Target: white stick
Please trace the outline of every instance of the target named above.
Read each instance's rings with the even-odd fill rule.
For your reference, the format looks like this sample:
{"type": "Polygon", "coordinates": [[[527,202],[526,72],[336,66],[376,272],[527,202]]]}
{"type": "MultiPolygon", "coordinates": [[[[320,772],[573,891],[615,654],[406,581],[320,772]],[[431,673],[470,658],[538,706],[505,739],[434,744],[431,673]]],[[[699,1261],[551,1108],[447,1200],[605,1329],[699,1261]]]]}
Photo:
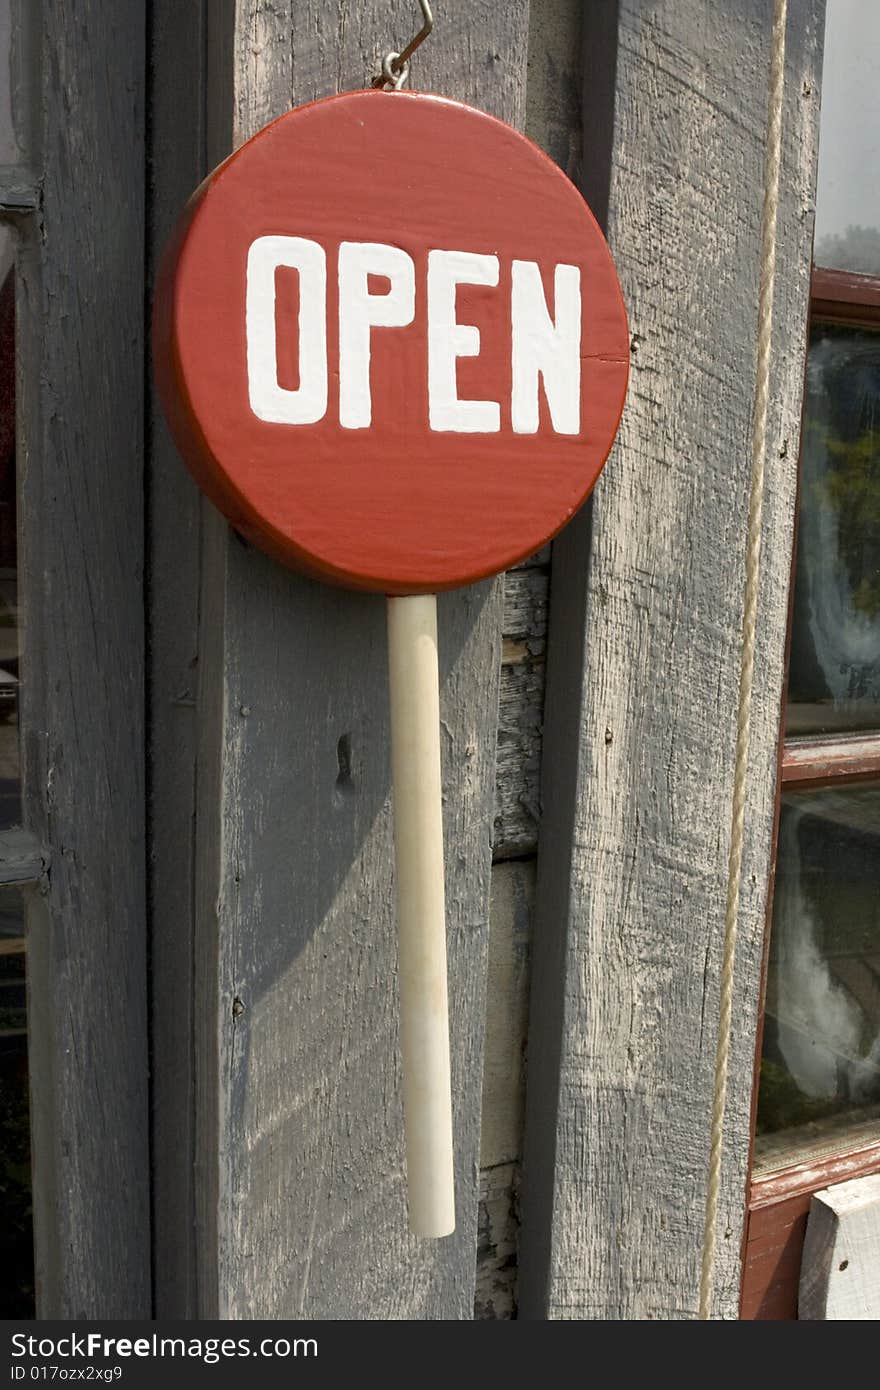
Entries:
{"type": "Polygon", "coordinates": [[[455,1227],[442,822],[436,596],[388,598],[391,740],[398,917],[401,1029],[410,1229],[420,1237],[439,1237],[451,1234],[455,1227]]]}

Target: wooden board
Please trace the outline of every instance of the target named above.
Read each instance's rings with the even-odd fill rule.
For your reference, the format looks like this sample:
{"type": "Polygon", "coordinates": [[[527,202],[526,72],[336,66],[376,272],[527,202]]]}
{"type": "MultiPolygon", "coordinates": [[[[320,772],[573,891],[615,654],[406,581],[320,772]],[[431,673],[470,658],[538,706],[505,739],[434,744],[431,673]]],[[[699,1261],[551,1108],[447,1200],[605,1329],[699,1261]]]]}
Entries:
{"type": "MultiPolygon", "coordinates": [[[[483,1319],[509,1319],[517,1316],[517,1300],[522,1134],[521,1093],[493,1085],[492,1042],[504,1040],[505,1076],[517,1075],[515,1067],[524,1068],[528,1015],[521,1005],[528,988],[536,848],[541,811],[540,783],[547,614],[550,578],[549,546],[505,576],[504,631],[497,754],[492,909],[487,996],[487,1059],[484,1079],[480,1187],[480,1212],[475,1317],[483,1319]],[[510,946],[515,950],[515,968],[511,970],[510,946]]],[[[526,131],[575,181],[579,178],[581,139],[581,28],[583,7],[579,0],[530,0],[526,131]]]]}
{"type": "MultiPolygon", "coordinates": [[[[476,1236],[480,1092],[494,752],[502,594],[499,582],[447,597],[441,604],[441,672],[453,1063],[459,1226],[451,1240],[419,1247],[406,1233],[398,1085],[383,604],[297,579],[232,537],[214,514],[203,522],[199,689],[199,747],[196,844],[195,1037],[197,1160],[202,1179],[197,1197],[196,1304],[203,1317],[472,1317],[476,1236]]],[[[366,81],[380,54],[413,24],[410,6],[244,5],[224,35],[220,6],[210,12],[209,94],[211,159],[220,159],[225,115],[236,144],[289,105],[366,81]]],[[[504,7],[452,5],[418,61],[418,84],[470,101],[516,124],[521,119],[525,76],[526,4],[504,7]],[[488,65],[470,60],[475,36],[492,50],[488,65]]]]}
{"type": "MultiPolygon", "coordinates": [[[[718,976],[727,874],[754,374],[762,169],[768,78],[770,7],[754,1],[734,14],[721,3],[666,6],[623,0],[584,16],[585,191],[595,210],[603,209],[634,332],[633,379],[619,443],[593,498],[592,517],[575,524],[554,546],[532,1016],[545,1022],[531,1031],[521,1259],[521,1317],[689,1319],[697,1307],[717,1018],[718,976]]],[[[765,524],[745,854],[715,1305],[716,1316],[737,1316],[755,1027],[768,874],[808,288],[822,6],[812,4],[790,10],[765,524]]]]}
{"type": "MultiPolygon", "coordinates": [[[[196,698],[198,677],[199,568],[201,545],[201,503],[195,484],[177,456],[151,388],[150,392],[148,626],[150,727],[148,776],[150,853],[148,863],[151,912],[153,1165],[154,1250],[157,1269],[163,1271],[155,1286],[156,1317],[196,1317],[195,1121],[193,961],[194,823],[197,782],[196,698]]],[[[206,172],[206,67],[204,7],[200,0],[182,7],[176,0],[154,0],[152,8],[149,177],[148,288],[154,284],[157,257],[187,197],[206,172]]]]}
{"type": "Polygon", "coordinates": [[[50,861],[49,853],[31,832],[19,827],[0,832],[0,884],[9,884],[45,881],[50,861]]]}
{"type": "Polygon", "coordinates": [[[510,1319],[516,1315],[518,1210],[522,1149],[529,970],[535,878],[534,859],[495,864],[492,875],[485,1054],[483,1078],[479,1226],[474,1317],[480,1319],[510,1319]]]}
{"type": "Polygon", "coordinates": [[[27,892],[29,1003],[35,1233],[39,1315],[45,1319],[145,1318],[151,1315],[144,797],[143,516],[144,303],[143,298],[145,16],[141,4],[65,0],[45,9],[31,36],[42,43],[40,84],[33,71],[43,164],[39,215],[20,224],[19,356],[20,601],[28,617],[23,627],[21,727],[26,824],[52,860],[41,887],[27,892]]]}
{"type": "Polygon", "coordinates": [[[504,578],[503,644],[497,743],[495,814],[493,854],[496,861],[535,853],[540,819],[540,783],[548,588],[549,580],[547,565],[509,571],[504,578]]]}
{"type": "Polygon", "coordinates": [[[797,1296],[803,1244],[811,1198],[810,1192],[802,1192],[755,1210],[749,1214],[744,1263],[743,1294],[740,1315],[743,1320],[792,1320],[797,1318],[797,1296]]]}
{"type": "Polygon", "coordinates": [[[880,1315],[880,1173],[831,1186],[813,1194],[807,1225],[800,1272],[799,1317],[803,1320],[876,1320],[880,1315]]]}
{"type": "MultiPolygon", "coordinates": [[[[199,493],[170,440],[162,413],[155,404],[151,413],[149,567],[149,687],[152,716],[149,747],[150,897],[152,906],[153,1020],[152,1091],[154,1103],[153,1168],[156,1261],[164,1272],[156,1287],[158,1316],[192,1316],[195,1303],[194,1179],[193,901],[193,825],[196,790],[196,686],[198,670],[198,578],[201,526],[199,493]]],[[[503,859],[535,853],[539,810],[540,753],[549,558],[549,546],[508,575],[505,579],[499,737],[496,768],[494,858],[503,859]]],[[[206,171],[206,61],[202,5],[181,9],[175,0],[157,0],[153,10],[150,121],[150,283],[158,256],[186,198],[206,171]]],[[[579,55],[566,28],[549,23],[546,1],[529,9],[540,13],[529,37],[533,58],[540,57],[540,78],[532,61],[529,83],[530,134],[572,174],[580,142],[579,86],[567,75],[561,89],[566,101],[560,114],[559,64],[579,65],[579,55]]],[[[211,129],[222,128],[223,116],[215,112],[211,129]]],[[[580,10],[576,0],[563,0],[564,5],[580,10]]]]}

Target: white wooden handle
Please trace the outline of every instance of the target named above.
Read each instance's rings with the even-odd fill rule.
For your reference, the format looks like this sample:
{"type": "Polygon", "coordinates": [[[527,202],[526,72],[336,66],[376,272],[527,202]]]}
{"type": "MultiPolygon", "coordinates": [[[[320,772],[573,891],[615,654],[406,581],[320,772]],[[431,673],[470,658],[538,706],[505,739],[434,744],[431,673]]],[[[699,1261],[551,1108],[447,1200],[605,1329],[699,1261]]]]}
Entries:
{"type": "Polygon", "coordinates": [[[389,658],[395,853],[399,942],[400,1007],[408,1186],[409,1225],[416,1236],[439,1237],[450,1234],[455,1227],[442,818],[436,596],[430,595],[388,599],[389,658]]]}

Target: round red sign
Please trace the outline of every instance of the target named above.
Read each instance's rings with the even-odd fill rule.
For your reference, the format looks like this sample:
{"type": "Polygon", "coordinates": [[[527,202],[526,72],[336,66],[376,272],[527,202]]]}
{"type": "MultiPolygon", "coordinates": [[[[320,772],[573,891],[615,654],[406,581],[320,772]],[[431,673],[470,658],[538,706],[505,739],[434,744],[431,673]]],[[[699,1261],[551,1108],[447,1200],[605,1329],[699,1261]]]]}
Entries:
{"type": "Polygon", "coordinates": [[[156,301],[153,344],[159,388],[177,442],[203,489],[243,535],[289,565],[331,582],[399,594],[440,591],[497,573],[536,550],[565,524],[593,487],[616,434],[626,389],[629,350],[626,315],[611,255],[595,221],[573,184],[530,141],[494,118],[456,102],[419,93],[358,91],[293,110],[262,130],[214,172],[194,195],[163,261],[156,301]]]}

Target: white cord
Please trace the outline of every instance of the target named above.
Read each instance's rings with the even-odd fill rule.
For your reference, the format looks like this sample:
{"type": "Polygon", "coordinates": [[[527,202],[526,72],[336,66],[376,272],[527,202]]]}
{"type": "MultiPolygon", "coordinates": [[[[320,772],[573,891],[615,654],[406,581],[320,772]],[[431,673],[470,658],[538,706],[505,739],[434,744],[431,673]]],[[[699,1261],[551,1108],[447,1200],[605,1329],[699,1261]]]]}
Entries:
{"type": "Polygon", "coordinates": [[[752,465],[749,505],[740,680],[727,895],[720,986],[719,1015],[699,1307],[699,1319],[711,1318],[722,1166],[723,1133],[730,1049],[735,955],[743,853],[751,709],[757,624],[771,346],[781,156],[787,0],[775,0],[771,42],[770,76],[761,237],[761,266],[758,309],[758,334],[754,410],[751,441],[752,465]]]}

